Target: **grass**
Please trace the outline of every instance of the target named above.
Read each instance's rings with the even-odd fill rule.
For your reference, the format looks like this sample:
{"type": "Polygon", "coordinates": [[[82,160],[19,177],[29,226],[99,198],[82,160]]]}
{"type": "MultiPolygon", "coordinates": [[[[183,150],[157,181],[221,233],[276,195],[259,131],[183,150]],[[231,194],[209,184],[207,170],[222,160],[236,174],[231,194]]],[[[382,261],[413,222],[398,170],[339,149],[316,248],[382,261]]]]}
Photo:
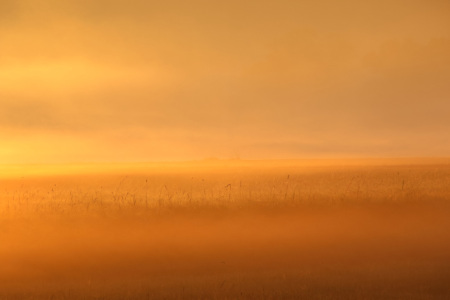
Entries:
{"type": "Polygon", "coordinates": [[[418,160],[218,162],[115,166],[88,166],[81,170],[62,172],[68,168],[55,167],[37,172],[18,168],[0,181],[0,257],[3,266],[0,270],[0,299],[319,299],[444,299],[450,296],[450,173],[449,161],[445,160],[418,160]]]}

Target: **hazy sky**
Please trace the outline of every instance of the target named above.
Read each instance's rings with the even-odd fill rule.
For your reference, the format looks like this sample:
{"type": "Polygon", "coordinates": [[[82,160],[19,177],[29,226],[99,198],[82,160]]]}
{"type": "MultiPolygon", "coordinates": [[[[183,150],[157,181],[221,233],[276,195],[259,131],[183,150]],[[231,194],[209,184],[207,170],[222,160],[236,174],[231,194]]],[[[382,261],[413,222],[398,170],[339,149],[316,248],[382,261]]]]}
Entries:
{"type": "Polygon", "coordinates": [[[107,161],[137,161],[199,159],[209,157],[276,158],[372,156],[448,156],[450,152],[450,2],[446,0],[295,1],[277,0],[240,1],[62,0],[0,0],[0,163],[107,161]]]}

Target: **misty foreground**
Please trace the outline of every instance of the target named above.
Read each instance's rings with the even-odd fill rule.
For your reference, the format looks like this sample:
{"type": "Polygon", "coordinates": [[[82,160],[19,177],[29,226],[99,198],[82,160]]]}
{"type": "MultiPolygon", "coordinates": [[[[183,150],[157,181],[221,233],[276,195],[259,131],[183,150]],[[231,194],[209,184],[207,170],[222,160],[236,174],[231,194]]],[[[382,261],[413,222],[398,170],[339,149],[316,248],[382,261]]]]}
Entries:
{"type": "Polygon", "coordinates": [[[298,161],[247,162],[243,161],[132,165],[3,167],[0,182],[0,299],[340,299],[450,299],[450,160],[435,160],[298,161]]]}

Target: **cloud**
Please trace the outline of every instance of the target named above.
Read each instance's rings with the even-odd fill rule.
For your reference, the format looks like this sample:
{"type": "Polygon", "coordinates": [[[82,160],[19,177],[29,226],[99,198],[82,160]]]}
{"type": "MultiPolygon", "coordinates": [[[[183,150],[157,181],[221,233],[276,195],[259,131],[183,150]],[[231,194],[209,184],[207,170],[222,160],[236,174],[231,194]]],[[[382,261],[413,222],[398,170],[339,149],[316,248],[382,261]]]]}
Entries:
{"type": "MultiPolygon", "coordinates": [[[[441,155],[450,151],[448,142],[442,142],[450,128],[448,119],[449,99],[450,6],[447,1],[341,1],[338,6],[335,1],[227,1],[223,2],[195,1],[44,1],[21,0],[0,2],[0,126],[3,144],[18,148],[43,147],[33,159],[51,160],[53,148],[65,149],[58,159],[98,160],[107,147],[115,150],[108,157],[112,160],[142,159],[147,160],[175,157],[227,156],[240,151],[243,157],[261,157],[346,154],[388,155],[392,154],[441,155]],[[46,147],[45,144],[58,145],[58,139],[73,146],[46,147]],[[423,148],[424,142],[440,144],[433,148],[423,148]],[[18,134],[22,137],[20,143],[12,137],[18,134]]],[[[25,150],[14,159],[19,160],[27,155],[25,150]]]]}

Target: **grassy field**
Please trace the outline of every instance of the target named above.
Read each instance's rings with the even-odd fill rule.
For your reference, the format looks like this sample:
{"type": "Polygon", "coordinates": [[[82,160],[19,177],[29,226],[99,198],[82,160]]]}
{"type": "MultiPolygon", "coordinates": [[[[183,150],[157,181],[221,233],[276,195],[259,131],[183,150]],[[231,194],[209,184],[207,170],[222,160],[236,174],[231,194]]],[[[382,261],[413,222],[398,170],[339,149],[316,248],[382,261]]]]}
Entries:
{"type": "Polygon", "coordinates": [[[373,159],[369,160],[222,161],[148,164],[52,166],[0,166],[0,299],[336,299],[450,299],[450,159],[373,159]]]}

